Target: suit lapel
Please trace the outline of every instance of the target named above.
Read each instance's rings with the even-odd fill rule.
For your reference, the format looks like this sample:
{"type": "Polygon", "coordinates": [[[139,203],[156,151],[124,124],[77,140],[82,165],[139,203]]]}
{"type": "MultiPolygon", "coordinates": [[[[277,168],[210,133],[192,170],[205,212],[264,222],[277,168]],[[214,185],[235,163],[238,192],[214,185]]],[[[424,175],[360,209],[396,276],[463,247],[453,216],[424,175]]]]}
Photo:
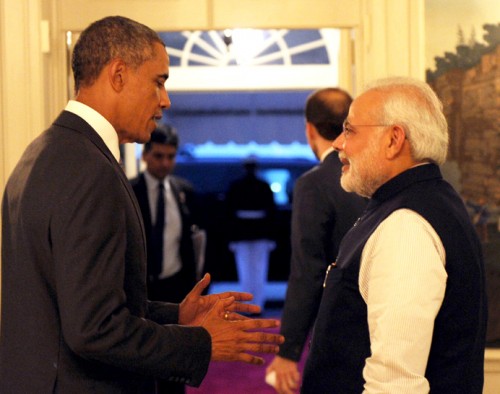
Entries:
{"type": "Polygon", "coordinates": [[[151,215],[151,210],[149,204],[148,192],[145,178],[144,173],[141,173],[137,179],[137,183],[134,187],[136,191],[136,195],[140,208],[142,212],[144,223],[147,232],[149,230],[152,224],[151,215]]]}
{"type": "Polygon", "coordinates": [[[169,181],[171,190],[177,204],[183,222],[184,222],[185,216],[189,214],[187,205],[186,204],[186,198],[185,193],[181,188],[177,181],[176,181],[175,177],[171,176],[170,175],[169,181]]]}
{"type": "Polygon", "coordinates": [[[96,147],[108,160],[112,165],[120,179],[123,186],[128,194],[130,200],[134,207],[138,222],[140,223],[143,241],[144,252],[146,249],[146,239],[144,226],[140,209],[137,200],[130,184],[122,168],[97,132],[84,120],[74,113],[64,110],[54,122],[54,125],[70,129],[80,134],[91,141],[96,147]]]}

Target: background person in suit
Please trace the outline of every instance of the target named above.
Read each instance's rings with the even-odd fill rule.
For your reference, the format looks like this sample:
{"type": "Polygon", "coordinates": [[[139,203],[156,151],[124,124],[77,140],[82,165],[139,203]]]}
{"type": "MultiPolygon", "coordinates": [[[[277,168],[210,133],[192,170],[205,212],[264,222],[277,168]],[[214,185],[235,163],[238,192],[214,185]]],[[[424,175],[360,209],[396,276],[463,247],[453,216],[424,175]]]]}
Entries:
{"type": "Polygon", "coordinates": [[[0,352],[0,393],[137,393],[142,391],[151,394],[153,377],[198,386],[206,374],[210,360],[240,361],[259,364],[264,361],[253,352],[275,352],[283,337],[261,330],[278,326],[278,321],[242,318],[237,312],[257,312],[259,307],[234,302],[249,300],[252,296],[233,292],[218,295],[200,296],[211,280],[207,274],[180,304],[147,301],[146,293],[146,244],[140,209],[129,182],[119,164],[119,142],[147,142],[164,110],[171,106],[165,86],[169,73],[169,59],[163,42],[153,30],[127,18],[116,16],[94,22],[82,32],[74,48],[72,63],[75,80],[76,100],[70,100],[65,109],[48,129],[32,142],[22,156],[7,183],[2,202],[2,294],[0,352]]]}
{"type": "Polygon", "coordinates": [[[196,271],[192,238],[193,216],[192,211],[194,189],[191,183],[185,179],[172,175],[175,165],[179,141],[177,132],[170,126],[164,125],[154,130],[149,141],[144,144],[142,158],[146,165],[146,170],[137,177],[131,183],[140,206],[145,226],[148,249],[148,297],[152,300],[179,302],[187,295],[196,282],[196,271]],[[152,234],[157,216],[157,204],[160,183],[164,192],[164,222],[160,255],[152,248],[157,247],[152,238],[152,234]],[[160,270],[154,273],[155,267],[160,262],[160,270]]]}
{"type": "Polygon", "coordinates": [[[354,194],[345,192],[340,185],[341,164],[338,158],[338,153],[333,150],[332,143],[342,132],[342,126],[352,100],[348,93],[338,88],[325,88],[313,92],[308,98],[305,105],[306,133],[307,140],[316,157],[320,160],[319,164],[304,174],[296,181],[293,193],[291,241],[291,268],[284,308],[282,315],[281,332],[286,338],[278,354],[266,370],[268,374],[274,372],[276,377],[275,390],[280,393],[294,393],[299,388],[300,376],[297,365],[302,353],[304,344],[315,319],[321,298],[323,281],[327,266],[336,259],[339,244],[344,235],[352,226],[363,211],[365,203],[362,198],[354,194]]]}
{"type": "MultiPolygon", "coordinates": [[[[181,302],[196,283],[196,270],[192,238],[192,226],[194,226],[189,202],[192,198],[193,186],[186,180],[172,175],[175,165],[179,141],[177,132],[170,125],[162,125],[154,130],[149,141],[144,144],[142,158],[146,165],[146,170],[131,182],[140,207],[145,227],[147,247],[147,281],[148,299],[158,301],[181,302]],[[154,234],[157,224],[161,225],[161,234],[154,234]],[[159,199],[163,201],[163,207],[159,209],[157,205],[159,199]],[[160,219],[164,224],[156,223],[160,219]],[[163,195],[159,196],[160,190],[163,195]]],[[[185,384],[160,380],[157,383],[157,393],[175,394],[185,392],[185,384]]]]}
{"type": "Polygon", "coordinates": [[[226,204],[229,214],[229,220],[228,231],[230,242],[229,246],[235,257],[237,271],[241,290],[251,292],[254,296],[253,302],[264,309],[265,303],[265,288],[267,280],[270,253],[275,247],[274,235],[275,203],[273,193],[268,183],[258,177],[256,173],[257,163],[255,158],[251,157],[244,161],[245,172],[244,176],[232,182],[226,195],[226,204]]]}

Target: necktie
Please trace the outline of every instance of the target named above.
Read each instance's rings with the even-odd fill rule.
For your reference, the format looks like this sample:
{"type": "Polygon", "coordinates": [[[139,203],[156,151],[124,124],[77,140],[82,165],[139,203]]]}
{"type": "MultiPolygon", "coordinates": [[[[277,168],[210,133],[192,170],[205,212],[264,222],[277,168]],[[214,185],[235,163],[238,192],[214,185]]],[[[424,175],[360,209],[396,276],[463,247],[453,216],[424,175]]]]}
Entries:
{"type": "Polygon", "coordinates": [[[162,181],[158,185],[158,191],[155,222],[152,228],[151,237],[151,244],[152,248],[151,253],[153,258],[150,275],[157,279],[162,270],[163,250],[163,236],[165,221],[165,205],[164,186],[162,181]]]}

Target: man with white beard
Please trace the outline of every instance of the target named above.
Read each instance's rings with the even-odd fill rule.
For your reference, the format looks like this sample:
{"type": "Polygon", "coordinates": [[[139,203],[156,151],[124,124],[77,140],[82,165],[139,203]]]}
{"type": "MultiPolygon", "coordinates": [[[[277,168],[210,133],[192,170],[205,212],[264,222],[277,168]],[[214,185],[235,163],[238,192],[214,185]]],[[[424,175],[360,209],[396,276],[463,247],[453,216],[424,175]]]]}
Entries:
{"type": "Polygon", "coordinates": [[[327,269],[322,300],[315,325],[311,347],[304,373],[302,393],[445,393],[482,393],[485,338],[487,312],[484,281],[484,266],[480,243],[460,196],[442,177],[438,166],[445,161],[448,147],[447,123],[439,100],[427,84],[410,78],[391,78],[377,81],[353,101],[341,135],[332,143],[343,163],[341,185],[346,190],[370,198],[366,212],[342,240],[337,258],[327,269]]]}

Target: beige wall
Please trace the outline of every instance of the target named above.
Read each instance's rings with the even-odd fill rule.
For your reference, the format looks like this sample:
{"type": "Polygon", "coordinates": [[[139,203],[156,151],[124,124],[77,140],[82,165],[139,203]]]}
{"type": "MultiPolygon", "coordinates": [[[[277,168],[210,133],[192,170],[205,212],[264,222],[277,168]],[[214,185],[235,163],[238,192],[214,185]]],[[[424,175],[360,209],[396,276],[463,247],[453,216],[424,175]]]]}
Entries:
{"type": "Polygon", "coordinates": [[[8,175],[28,142],[38,133],[44,125],[44,114],[42,97],[44,89],[42,58],[39,35],[40,8],[37,0],[30,1],[2,0],[0,4],[0,37],[1,81],[0,89],[1,124],[0,135],[2,144],[0,156],[2,160],[0,170],[0,178],[3,186],[8,175]]]}
{"type": "Polygon", "coordinates": [[[500,349],[491,348],[486,350],[485,359],[485,379],[483,391],[483,394],[496,394],[500,393],[500,349]]]}

